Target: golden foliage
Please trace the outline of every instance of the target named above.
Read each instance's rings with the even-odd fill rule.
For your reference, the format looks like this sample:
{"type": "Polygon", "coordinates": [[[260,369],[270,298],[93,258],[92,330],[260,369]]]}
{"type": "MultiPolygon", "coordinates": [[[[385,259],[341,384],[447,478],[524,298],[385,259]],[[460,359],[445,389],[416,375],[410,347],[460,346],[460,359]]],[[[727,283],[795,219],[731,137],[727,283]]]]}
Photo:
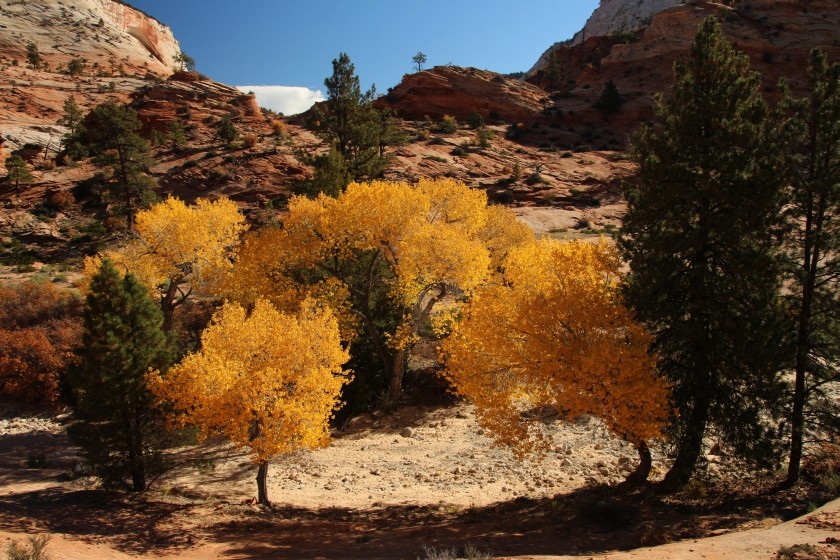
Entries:
{"type": "Polygon", "coordinates": [[[216,313],[212,324],[202,333],[202,351],[190,354],[165,374],[153,373],[148,380],[150,390],[158,397],[173,404],[177,423],[198,427],[202,438],[220,433],[239,446],[248,446],[256,463],[266,462],[273,456],[301,449],[325,446],[329,440],[328,422],[338,402],[342,386],[349,381],[349,374],[341,369],[350,356],[341,346],[337,322],[329,310],[319,308],[310,301],[305,301],[296,315],[281,313],[265,300],[257,299],[250,314],[238,304],[227,303],[216,313]]]}
{"type": "Polygon", "coordinates": [[[427,305],[448,292],[469,293],[489,278],[494,264],[499,263],[510,248],[533,238],[533,234],[507,210],[487,206],[486,195],[452,179],[424,180],[413,186],[399,182],[374,181],[369,183],[351,183],[339,197],[292,198],[283,229],[267,230],[247,238],[239,250],[234,271],[228,280],[226,294],[237,301],[250,302],[263,295],[281,308],[287,309],[303,297],[325,297],[340,319],[344,332],[351,332],[357,323],[349,302],[354,296],[359,301],[374,282],[385,288],[397,308],[405,311],[403,321],[390,343],[399,348],[409,346],[427,305]],[[300,270],[312,271],[305,284],[298,281],[300,270]]]}
{"type": "Polygon", "coordinates": [[[231,257],[245,227],[243,215],[232,201],[225,199],[211,201],[199,199],[193,207],[176,198],[171,198],[137,214],[135,228],[138,236],[126,245],[85,260],[85,274],[89,279],[98,269],[102,259],[110,259],[118,269],[130,272],[153,293],[158,292],[174,301],[176,289],[184,299],[190,293],[212,293],[217,292],[220,279],[231,267],[231,257]]]}
{"type": "Polygon", "coordinates": [[[526,410],[550,407],[569,419],[585,413],[597,416],[619,437],[636,444],[658,436],[668,416],[668,386],[655,372],[655,357],[647,352],[652,338],[617,299],[615,292],[619,260],[614,246],[603,240],[599,243],[542,241],[511,250],[504,264],[504,281],[478,288],[463,317],[441,349],[446,361],[446,375],[460,394],[474,401],[480,422],[493,434],[498,442],[512,446],[519,454],[541,448],[544,443],[526,410]]]}

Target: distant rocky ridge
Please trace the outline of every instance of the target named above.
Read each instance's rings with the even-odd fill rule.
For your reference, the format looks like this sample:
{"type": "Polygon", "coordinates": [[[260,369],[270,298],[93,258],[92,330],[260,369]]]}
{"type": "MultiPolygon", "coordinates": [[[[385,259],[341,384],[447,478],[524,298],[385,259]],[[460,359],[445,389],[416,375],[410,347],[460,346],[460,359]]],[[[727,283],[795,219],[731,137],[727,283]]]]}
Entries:
{"type": "Polygon", "coordinates": [[[673,82],[673,62],[687,59],[699,25],[709,15],[721,19],[725,33],[735,47],[749,55],[753,68],[763,75],[763,88],[771,102],[776,96],[778,79],[785,76],[799,94],[804,93],[808,56],[811,49],[821,47],[833,61],[840,61],[840,4],[837,0],[755,0],[726,4],[708,1],[681,2],[677,0],[604,0],[575,45],[569,41],[553,48],[553,75],[544,67],[529,75],[524,86],[496,73],[472,69],[441,67],[409,75],[378,102],[407,119],[438,118],[445,113],[464,120],[475,110],[488,122],[503,122],[516,127],[510,132],[521,142],[547,149],[622,149],[641,122],[651,118],[655,95],[668,91],[673,82]],[[598,98],[609,80],[616,84],[624,102],[619,110],[610,114],[597,108],[598,98]],[[638,30],[630,31],[635,24],[644,24],[638,30]]]}
{"type": "Polygon", "coordinates": [[[395,109],[402,118],[420,120],[426,117],[438,119],[447,114],[466,121],[474,111],[480,113],[487,120],[513,122],[530,119],[547,105],[546,92],[536,86],[503,76],[494,72],[472,68],[438,66],[429,70],[407,75],[401,84],[376,102],[379,106],[395,109]]]}
{"type": "MultiPolygon", "coordinates": [[[[725,3],[697,0],[678,4],[654,14],[649,24],[636,31],[586,37],[579,45],[566,44],[554,50],[557,78],[552,81],[546,69],[540,70],[526,80],[549,91],[553,104],[547,111],[553,115],[553,120],[544,124],[568,131],[574,129],[590,139],[589,144],[599,146],[598,136],[606,137],[610,133],[626,138],[644,121],[651,117],[655,94],[667,93],[673,82],[673,64],[689,59],[692,42],[702,21],[711,16],[721,20],[724,32],[735,48],[749,56],[752,67],[762,75],[764,93],[771,102],[777,98],[779,78],[786,77],[799,95],[806,93],[808,54],[814,48],[821,48],[832,61],[840,61],[840,3],[836,0],[754,0],[725,3]],[[610,115],[599,111],[595,105],[608,80],[616,85],[624,101],[619,111],[610,115]]],[[[636,5],[638,1],[628,1],[624,4],[636,5]]]]}
{"type": "MultiPolygon", "coordinates": [[[[838,0],[753,0],[727,4],[699,0],[666,8],[653,15],[650,24],[634,32],[618,23],[618,32],[598,36],[587,33],[577,45],[569,42],[553,50],[558,71],[553,80],[543,68],[523,82],[490,71],[444,66],[409,75],[376,102],[406,120],[399,123],[409,142],[390,150],[394,156],[384,178],[412,182],[420,177],[453,177],[512,207],[540,233],[569,232],[570,235],[616,227],[624,211],[621,183],[631,175],[635,165],[623,154],[630,134],[651,117],[655,94],[667,93],[673,79],[673,62],[687,59],[700,21],[711,15],[721,19],[727,36],[764,76],[764,90],[772,100],[777,82],[784,75],[801,94],[809,49],[822,46],[831,60],[840,60],[840,2],[838,0]],[[596,105],[606,82],[612,80],[617,86],[624,102],[616,112],[605,112],[596,105]],[[490,128],[489,146],[478,146],[477,131],[467,126],[477,112],[490,128]],[[444,133],[437,123],[444,114],[455,116],[462,123],[454,133],[444,133]]],[[[167,27],[116,0],[14,0],[0,4],[0,174],[3,160],[10,153],[20,153],[34,173],[34,183],[12,188],[7,182],[0,187],[0,258],[13,238],[33,245],[54,239],[56,251],[97,218],[83,201],[65,194],[92,177],[98,169],[89,161],[54,160],[65,130],[56,124],[70,95],[85,112],[112,97],[135,108],[144,126],[143,134],[152,139],[153,130],[166,136],[173,121],[181,121],[187,142],[176,149],[159,134],[151,171],[160,196],[172,194],[189,201],[226,195],[236,201],[254,224],[274,220],[295,188],[313,176],[309,158],[326,150],[326,144],[306,128],[306,118],[282,119],[269,111],[261,111],[253,97],[192,72],[176,72],[172,59],[180,48],[167,27]],[[243,138],[229,145],[219,141],[215,129],[222,118],[230,118],[243,138]],[[26,43],[35,42],[48,68],[31,69],[26,64],[26,43]],[[69,201],[48,220],[40,210],[55,200],[69,201]],[[85,61],[84,71],[76,76],[63,71],[74,57],[85,61]]],[[[637,0],[622,5],[638,10],[654,4],[637,0]]],[[[602,1],[602,9],[623,3],[602,1]]]]}
{"type": "Polygon", "coordinates": [[[16,57],[23,65],[26,60],[26,46],[30,41],[37,45],[42,58],[51,68],[56,68],[75,57],[82,59],[90,69],[95,66],[102,71],[110,71],[112,66],[120,73],[118,66],[122,65],[122,73],[135,74],[141,70],[164,78],[176,70],[175,56],[180,52],[180,46],[168,27],[124,3],[112,0],[11,0],[0,5],[0,53],[8,61],[16,57]],[[56,37],[64,36],[64,40],[56,42],[56,37]]]}
{"type": "Polygon", "coordinates": [[[526,74],[531,75],[545,67],[550,53],[564,44],[580,45],[586,38],[598,37],[631,32],[648,25],[654,15],[668,8],[684,3],[684,0],[601,0],[599,6],[590,17],[582,30],[576,33],[570,41],[560,42],[554,44],[542,54],[534,66],[526,74]]]}
{"type": "Polygon", "coordinates": [[[55,123],[61,115],[63,101],[71,94],[83,110],[88,110],[112,95],[125,102],[129,95],[153,81],[168,77],[178,68],[175,59],[181,48],[168,27],[124,3],[110,0],[11,0],[0,4],[0,133],[7,149],[16,149],[26,144],[57,147],[59,138],[65,131],[55,123]],[[35,43],[44,66],[36,71],[27,66],[27,46],[35,43]],[[80,61],[84,66],[81,75],[71,77],[64,71],[71,60],[80,61]]]}

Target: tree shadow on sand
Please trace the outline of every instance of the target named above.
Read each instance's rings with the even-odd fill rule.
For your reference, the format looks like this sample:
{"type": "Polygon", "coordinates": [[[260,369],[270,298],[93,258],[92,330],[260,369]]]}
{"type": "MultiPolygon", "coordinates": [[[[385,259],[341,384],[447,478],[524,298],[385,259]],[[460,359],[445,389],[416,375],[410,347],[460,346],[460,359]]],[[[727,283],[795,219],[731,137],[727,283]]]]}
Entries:
{"type": "Polygon", "coordinates": [[[57,487],[0,497],[0,530],[14,531],[62,533],[87,542],[106,542],[120,551],[141,554],[149,552],[189,546],[194,538],[178,524],[172,522],[176,513],[186,513],[189,507],[183,505],[134,499],[118,493],[101,490],[67,490],[57,487]]]}
{"type": "Polygon", "coordinates": [[[736,529],[751,521],[778,514],[779,502],[761,494],[712,498],[702,503],[660,496],[653,487],[599,487],[581,488],[574,492],[545,499],[519,499],[478,508],[461,509],[445,504],[426,506],[391,506],[368,510],[329,508],[318,510],[282,507],[248,513],[235,519],[218,523],[207,529],[209,538],[229,545],[228,554],[238,558],[415,558],[422,554],[424,546],[459,550],[468,544],[494,555],[584,555],[649,546],[680,540],[697,538],[736,529]]]}
{"type": "Polygon", "coordinates": [[[652,486],[589,487],[543,499],[519,499],[471,509],[443,503],[431,505],[395,505],[369,509],[333,508],[312,509],[281,505],[267,509],[212,500],[190,501],[171,496],[165,500],[148,495],[54,487],[0,497],[0,530],[61,533],[83,541],[104,544],[123,552],[137,554],[177,552],[202,543],[221,545],[226,556],[251,559],[270,558],[415,558],[423,554],[423,546],[458,550],[468,544],[495,555],[584,555],[649,546],[736,529],[766,517],[795,517],[810,500],[818,504],[828,498],[806,488],[773,492],[771,484],[752,481],[729,487],[713,486],[699,499],[691,495],[662,495],[652,486]]]}

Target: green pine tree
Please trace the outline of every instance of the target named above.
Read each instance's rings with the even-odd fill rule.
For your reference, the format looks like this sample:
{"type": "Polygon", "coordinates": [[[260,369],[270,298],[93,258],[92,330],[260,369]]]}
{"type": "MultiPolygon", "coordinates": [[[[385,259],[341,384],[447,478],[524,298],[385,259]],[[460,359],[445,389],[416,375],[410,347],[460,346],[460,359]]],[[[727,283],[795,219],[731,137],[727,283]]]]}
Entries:
{"type": "Polygon", "coordinates": [[[183,125],[180,120],[177,119],[172,121],[169,134],[173,149],[178,150],[187,144],[187,139],[183,125]]]}
{"type": "Polygon", "coordinates": [[[314,175],[313,179],[304,189],[305,194],[311,196],[315,196],[319,193],[323,193],[333,197],[338,196],[351,181],[349,169],[343,157],[334,144],[333,144],[327,154],[317,157],[314,163],[314,175]]]}
{"type": "Polygon", "coordinates": [[[610,78],[607,82],[595,106],[606,113],[614,113],[619,110],[624,101],[614,82],[610,78]]]}
{"type": "Polygon", "coordinates": [[[7,180],[13,183],[16,188],[22,183],[27,184],[33,182],[33,176],[26,163],[21,156],[15,154],[8,157],[5,163],[5,167],[7,171],[7,180]]]}
{"type": "Polygon", "coordinates": [[[232,144],[238,137],[239,133],[230,118],[224,116],[217,125],[216,130],[217,136],[228,146],[232,144]]]}
{"type": "Polygon", "coordinates": [[[27,43],[27,60],[29,64],[32,69],[36,70],[40,68],[42,64],[42,58],[36,44],[33,42],[27,43]]]}
{"type": "Polygon", "coordinates": [[[778,153],[767,127],[767,108],[760,94],[760,76],[750,71],[748,57],[735,51],[723,36],[720,23],[712,17],[701,24],[688,63],[675,65],[675,83],[668,100],[657,104],[654,125],[644,127],[633,142],[639,165],[639,183],[627,190],[628,207],[619,244],[630,268],[625,287],[625,298],[655,335],[655,350],[660,357],[660,370],[672,382],[674,403],[678,412],[672,423],[677,456],[663,483],[674,489],[686,483],[693,473],[708,428],[714,425],[723,440],[745,457],[773,460],[761,451],[772,452],[769,424],[763,421],[781,396],[777,374],[780,362],[779,261],[773,235],[781,209],[781,175],[778,171],[778,153]]]}
{"type": "Polygon", "coordinates": [[[378,110],[379,126],[378,136],[379,140],[379,154],[380,160],[384,165],[391,160],[386,148],[405,145],[408,141],[408,136],[399,126],[398,120],[391,109],[378,110]]]}
{"type": "Polygon", "coordinates": [[[71,76],[80,76],[84,71],[86,65],[84,60],[79,58],[74,58],[67,63],[66,68],[67,74],[71,76]]]}
{"type": "Polygon", "coordinates": [[[149,141],[152,148],[157,148],[165,145],[167,141],[167,136],[165,135],[159,130],[155,128],[151,130],[149,141]]]}
{"type": "Polygon", "coordinates": [[[412,62],[416,65],[417,72],[421,72],[423,66],[427,61],[427,57],[423,52],[418,51],[418,53],[412,57],[412,62]]]}
{"type": "Polygon", "coordinates": [[[66,127],[68,131],[62,138],[63,148],[65,153],[75,160],[81,159],[87,155],[87,150],[83,143],[82,139],[85,129],[83,125],[84,115],[81,109],[76,102],[75,97],[71,95],[63,102],[63,112],[62,117],[58,119],[57,124],[66,127]]]}
{"type": "MultiPolygon", "coordinates": [[[[327,100],[323,109],[316,109],[317,132],[325,140],[335,145],[336,150],[340,153],[348,169],[347,183],[342,186],[341,191],[352,180],[375,177],[381,174],[389,160],[383,147],[391,142],[390,135],[393,128],[371,104],[375,96],[375,88],[362,93],[358,76],[347,54],[340,53],[339,58],[332,61],[333,74],[324,81],[327,92],[327,100]]],[[[315,161],[316,171],[319,162],[315,161]]],[[[324,165],[327,160],[321,160],[324,165]]]]}
{"type": "Polygon", "coordinates": [[[564,79],[565,75],[558,60],[557,54],[557,50],[552,47],[552,49],[548,56],[543,72],[543,77],[546,88],[548,91],[552,91],[561,86],[565,88],[565,84],[562,83],[564,79]]]}
{"type": "Polygon", "coordinates": [[[172,345],[162,329],[163,318],[159,306],[150,298],[146,289],[130,274],[123,277],[107,259],[92,280],[84,314],[84,332],[82,346],[79,351],[80,365],[72,370],[69,377],[76,399],[74,410],[75,423],[70,430],[71,437],[84,449],[92,464],[97,467],[106,479],[119,480],[129,477],[134,491],[145,491],[149,468],[157,464],[162,443],[161,415],[156,410],[153,397],[146,387],[145,376],[150,369],[164,369],[172,357],[172,345]]]}
{"type": "Polygon", "coordinates": [[[795,375],[791,420],[791,441],[786,484],[794,484],[799,478],[805,432],[809,423],[836,433],[840,429],[838,407],[824,390],[827,384],[840,381],[840,368],[836,362],[840,351],[840,64],[829,65],[824,52],[816,50],[811,53],[809,69],[811,91],[809,97],[800,99],[794,97],[787,86],[783,84],[784,99],[782,106],[791,116],[785,129],[786,153],[791,171],[787,212],[791,229],[787,237],[790,265],[786,303],[796,325],[791,328],[795,335],[792,365],[795,375]]]}
{"type": "Polygon", "coordinates": [[[183,52],[178,52],[173,58],[173,62],[176,63],[181,71],[185,71],[192,72],[195,70],[196,64],[195,60],[190,56],[183,52]]]}
{"type": "Polygon", "coordinates": [[[88,121],[88,126],[85,134],[98,165],[108,168],[110,175],[107,187],[107,197],[116,204],[116,213],[124,215],[129,229],[133,229],[134,217],[138,209],[147,208],[157,199],[153,189],[156,183],[147,173],[152,161],[148,155],[149,145],[139,134],[142,125],[135,111],[129,107],[120,105],[114,99],[110,99],[94,108],[88,121]]]}
{"type": "Polygon", "coordinates": [[[63,115],[57,122],[57,124],[64,126],[68,129],[68,133],[66,137],[76,139],[84,132],[83,122],[84,116],[73,95],[71,95],[65,99],[63,106],[63,115]]]}

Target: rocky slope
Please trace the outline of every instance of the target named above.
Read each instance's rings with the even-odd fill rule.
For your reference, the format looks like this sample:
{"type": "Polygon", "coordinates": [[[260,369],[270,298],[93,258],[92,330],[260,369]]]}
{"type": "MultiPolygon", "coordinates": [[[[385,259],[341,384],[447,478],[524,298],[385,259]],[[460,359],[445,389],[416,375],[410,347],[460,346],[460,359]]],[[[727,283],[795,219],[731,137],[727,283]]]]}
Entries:
{"type": "MultiPolygon", "coordinates": [[[[0,12],[0,29],[6,38],[0,49],[0,116],[4,145],[0,159],[17,152],[28,161],[34,176],[33,184],[0,188],[0,257],[10,254],[20,242],[42,260],[75,258],[92,247],[73,243],[105,217],[71,193],[98,170],[90,163],[55,160],[65,129],[55,123],[63,113],[62,104],[71,94],[85,112],[112,96],[134,108],[144,125],[142,133],[150,139],[154,132],[167,133],[173,121],[181,121],[188,143],[177,150],[167,143],[154,148],[152,174],[159,186],[159,195],[173,194],[185,199],[224,196],[234,199],[255,223],[272,220],[277,207],[282,207],[296,184],[311,177],[311,169],[297,159],[301,151],[315,153],[325,146],[305,127],[286,122],[282,134],[276,134],[277,117],[258,108],[254,97],[194,73],[173,71],[173,66],[161,62],[153,52],[170,53],[160,58],[167,62],[178,47],[168,30],[155,21],[113,0],[29,0],[26,5],[14,3],[0,12]],[[223,118],[231,118],[241,135],[241,140],[226,146],[215,135],[216,124],[223,118]],[[46,65],[38,69],[26,67],[26,54],[20,46],[35,43],[46,65]],[[68,75],[65,64],[75,57],[87,62],[79,75],[68,75]],[[117,68],[108,66],[110,60],[118,61],[117,68]]],[[[421,176],[453,176],[486,191],[491,198],[514,205],[541,232],[613,227],[619,218],[619,181],[632,167],[625,161],[614,161],[605,154],[575,155],[520,142],[530,135],[540,139],[548,131],[530,127],[534,117],[550,103],[543,90],[533,85],[475,69],[439,68],[415,76],[419,81],[402,96],[387,96],[382,103],[394,99],[394,107],[424,106],[423,113],[406,113],[403,127],[410,142],[396,150],[388,179],[414,180],[421,176]],[[448,111],[465,121],[473,110],[480,110],[492,125],[494,119],[519,123],[510,130],[498,124],[491,127],[495,136],[485,148],[476,147],[476,133],[463,124],[454,134],[439,134],[425,116],[436,119],[448,111]],[[454,112],[445,102],[451,97],[462,100],[454,112]],[[558,206],[562,214],[548,212],[558,206]]]]}
{"type": "Polygon", "coordinates": [[[31,42],[37,45],[42,58],[50,68],[57,69],[73,58],[80,58],[90,67],[105,72],[112,70],[129,74],[149,73],[159,76],[167,76],[176,69],[175,57],[181,49],[169,28],[153,18],[122,2],[114,0],[11,0],[0,5],[0,50],[7,59],[17,58],[23,65],[26,61],[26,45],[31,42]]]}
{"type": "Polygon", "coordinates": [[[588,20],[583,29],[574,35],[572,39],[568,41],[556,43],[542,54],[535,65],[528,71],[527,75],[532,75],[537,71],[544,68],[551,52],[564,45],[577,45],[583,43],[586,38],[608,36],[612,34],[622,34],[631,33],[649,24],[653,16],[663,10],[681,4],[684,0],[601,0],[599,6],[588,20]]]}
{"type": "Polygon", "coordinates": [[[634,33],[599,37],[589,36],[578,45],[563,45],[553,50],[557,64],[553,74],[543,67],[527,80],[552,92],[553,106],[546,110],[553,117],[542,122],[563,131],[581,134],[586,143],[596,146],[600,144],[598,135],[604,137],[609,133],[624,139],[643,121],[651,117],[654,96],[669,89],[673,82],[673,62],[687,59],[698,27],[704,18],[714,15],[723,22],[724,31],[735,47],[749,55],[753,68],[762,74],[765,94],[773,100],[779,78],[787,77],[798,92],[807,84],[806,73],[808,55],[811,49],[819,47],[826,51],[830,60],[840,61],[840,4],[835,0],[757,0],[750,2],[735,2],[730,6],[715,2],[697,1],[677,5],[659,12],[652,17],[649,25],[634,33]],[[613,115],[607,115],[593,107],[608,80],[616,84],[625,101],[620,111],[613,115]]]}
{"type": "Polygon", "coordinates": [[[447,66],[438,66],[429,70],[407,75],[398,87],[391,89],[387,95],[376,101],[377,105],[393,109],[404,119],[421,120],[427,117],[439,120],[445,113],[466,121],[475,110],[491,121],[517,122],[523,120],[530,120],[548,105],[545,91],[533,85],[505,77],[491,71],[447,66]]]}
{"type": "MultiPolygon", "coordinates": [[[[669,7],[653,14],[649,25],[637,31],[596,36],[596,30],[609,30],[607,13],[642,19],[663,5],[653,2],[603,2],[579,44],[566,44],[554,50],[555,73],[542,69],[524,82],[472,68],[440,67],[410,75],[377,102],[400,115],[409,143],[396,149],[386,178],[411,181],[421,176],[452,176],[487,191],[490,198],[510,205],[541,232],[577,234],[615,227],[622,214],[621,183],[633,167],[621,154],[630,133],[651,114],[654,96],[670,87],[673,61],[687,58],[698,24],[709,15],[719,16],[730,39],[750,56],[756,69],[764,73],[765,89],[772,98],[779,76],[789,76],[795,88],[804,84],[805,63],[810,48],[822,46],[833,60],[840,60],[840,4],[835,0],[757,0],[727,4],[699,1],[669,7]],[[618,112],[609,115],[595,106],[606,81],[614,80],[625,101],[618,112]],[[465,125],[474,111],[481,114],[495,136],[487,147],[479,148],[475,131],[465,125]],[[462,121],[458,131],[441,134],[434,124],[446,113],[462,121]]],[[[253,97],[195,74],[174,72],[170,59],[179,48],[168,30],[157,22],[113,0],[30,0],[0,5],[0,119],[6,154],[30,144],[21,154],[29,160],[35,176],[33,185],[0,189],[0,237],[8,243],[15,239],[52,239],[61,244],[77,236],[95,217],[76,200],[57,213],[40,211],[55,197],[96,172],[90,164],[54,168],[50,163],[64,129],[56,125],[65,99],[72,94],[86,111],[113,95],[136,109],[145,125],[143,133],[165,132],[175,118],[182,121],[189,143],[182,150],[159,145],[152,154],[157,164],[152,170],[163,195],[170,193],[186,198],[228,196],[236,200],[255,222],[270,220],[297,183],[311,177],[311,169],[299,160],[300,151],[314,153],[326,148],[309,130],[287,121],[284,134],[274,135],[275,116],[258,108],[253,97]],[[215,126],[223,116],[231,118],[247,141],[225,146],[215,136],[215,126]],[[35,42],[49,67],[35,70],[25,67],[25,44],[35,42]],[[87,63],[80,76],[61,72],[70,59],[84,55],[87,63]]]]}
{"type": "Polygon", "coordinates": [[[170,29],[152,18],[122,3],[111,0],[29,0],[4,2],[0,7],[0,120],[3,124],[2,139],[7,149],[17,149],[28,143],[55,147],[64,130],[54,124],[60,116],[64,99],[73,94],[78,104],[86,110],[104,101],[107,96],[115,96],[122,100],[151,80],[163,78],[177,70],[174,59],[180,48],[170,29]],[[36,46],[42,61],[41,69],[32,69],[27,63],[27,46],[30,42],[36,46]],[[67,73],[67,64],[74,60],[83,65],[80,74],[72,76],[67,73]]]}

